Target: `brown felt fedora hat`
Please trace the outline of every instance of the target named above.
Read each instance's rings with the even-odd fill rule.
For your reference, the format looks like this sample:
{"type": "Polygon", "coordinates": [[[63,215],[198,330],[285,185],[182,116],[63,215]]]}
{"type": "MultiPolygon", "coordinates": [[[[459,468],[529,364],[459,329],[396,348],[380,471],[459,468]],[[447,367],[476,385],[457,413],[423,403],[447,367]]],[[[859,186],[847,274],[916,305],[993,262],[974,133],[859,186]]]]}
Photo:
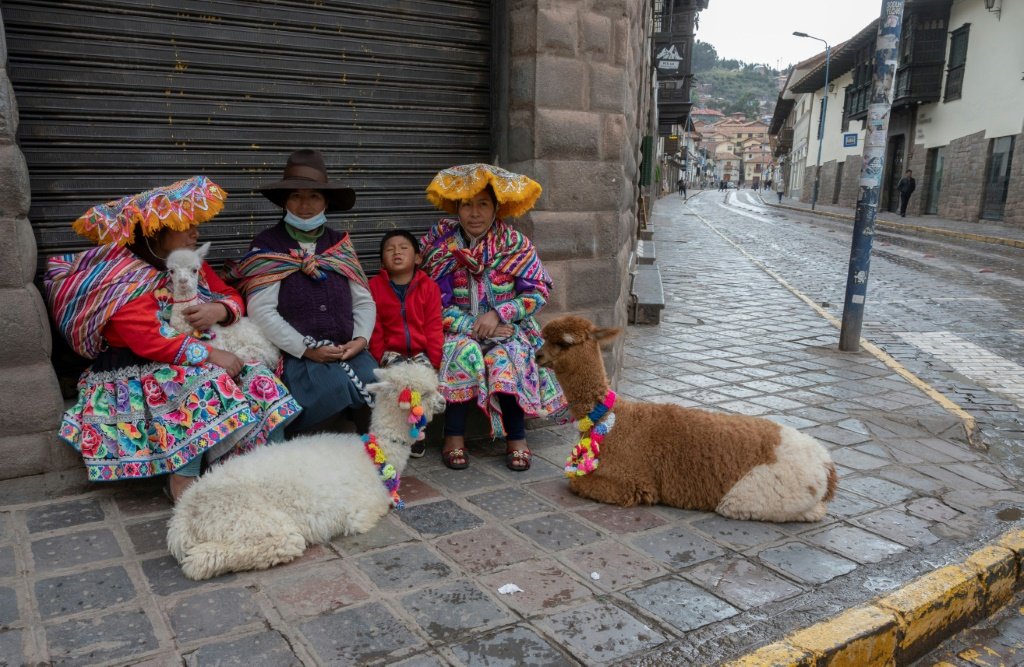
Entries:
{"type": "Polygon", "coordinates": [[[321,191],[327,201],[327,212],[336,212],[351,209],[355,201],[355,191],[338,183],[329,181],[324,160],[320,151],[311,149],[301,149],[292,153],[288,158],[281,181],[259,187],[259,192],[279,207],[284,208],[290,192],[300,189],[309,189],[321,191]]]}

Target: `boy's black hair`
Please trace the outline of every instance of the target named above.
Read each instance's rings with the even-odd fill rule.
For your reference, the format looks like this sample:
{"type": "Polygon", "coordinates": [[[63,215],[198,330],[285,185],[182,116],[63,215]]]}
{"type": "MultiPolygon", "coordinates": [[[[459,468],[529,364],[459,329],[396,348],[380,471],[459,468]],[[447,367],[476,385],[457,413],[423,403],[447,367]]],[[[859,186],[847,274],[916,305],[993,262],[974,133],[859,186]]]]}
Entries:
{"type": "Polygon", "coordinates": [[[416,254],[420,254],[420,244],[414,235],[409,231],[405,229],[395,229],[387,232],[380,241],[379,250],[379,259],[383,260],[383,252],[385,244],[389,239],[400,236],[410,241],[414,249],[416,254]]]}

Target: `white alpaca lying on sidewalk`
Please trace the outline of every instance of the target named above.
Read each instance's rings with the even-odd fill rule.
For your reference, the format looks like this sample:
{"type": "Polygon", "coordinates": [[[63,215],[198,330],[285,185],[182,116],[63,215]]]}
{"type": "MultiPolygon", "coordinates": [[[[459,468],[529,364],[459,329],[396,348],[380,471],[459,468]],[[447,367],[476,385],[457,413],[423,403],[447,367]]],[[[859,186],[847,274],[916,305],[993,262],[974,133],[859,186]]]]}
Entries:
{"type": "MultiPolygon", "coordinates": [[[[183,248],[171,252],[166,260],[167,269],[170,274],[174,300],[169,324],[180,333],[193,334],[194,330],[185,318],[184,311],[191,306],[202,303],[198,291],[198,279],[204,259],[211,245],[207,242],[197,250],[183,248]]],[[[214,347],[233,353],[243,361],[259,361],[276,371],[280,358],[280,351],[264,335],[259,327],[246,317],[242,317],[233,323],[225,326],[216,324],[209,328],[213,338],[207,342],[214,347]]]]}
{"type": "Polygon", "coordinates": [[[189,579],[201,580],[227,572],[266,568],[293,560],[305,551],[307,544],[323,543],[338,535],[362,534],[372,528],[398,499],[398,480],[407,463],[411,446],[421,435],[428,421],[445,407],[444,399],[438,392],[436,372],[428,366],[417,363],[402,363],[375,371],[379,382],[367,386],[375,395],[370,437],[347,433],[320,433],[261,448],[217,465],[186,490],[174,508],[167,535],[168,547],[189,579]],[[373,443],[380,447],[375,460],[369,456],[373,443]]]}

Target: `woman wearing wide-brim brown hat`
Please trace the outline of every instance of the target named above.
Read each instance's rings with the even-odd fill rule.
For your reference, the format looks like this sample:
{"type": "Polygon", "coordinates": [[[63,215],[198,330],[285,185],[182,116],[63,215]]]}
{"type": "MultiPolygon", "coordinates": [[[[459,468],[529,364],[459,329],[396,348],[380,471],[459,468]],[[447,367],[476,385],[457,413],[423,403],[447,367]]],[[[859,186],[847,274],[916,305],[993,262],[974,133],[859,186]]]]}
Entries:
{"type": "Polygon", "coordinates": [[[339,183],[330,181],[328,176],[324,159],[320,151],[309,149],[301,149],[292,153],[289,157],[281,180],[260,187],[259,191],[268,199],[281,208],[286,208],[287,200],[293,191],[306,189],[320,192],[324,197],[327,204],[325,213],[339,212],[352,209],[356,196],[354,190],[339,183]]]}
{"type": "Polygon", "coordinates": [[[282,378],[304,410],[289,428],[289,433],[317,429],[342,414],[354,420],[361,433],[367,429],[369,396],[364,385],[374,381],[375,361],[366,349],[375,324],[376,310],[364,274],[347,233],[327,227],[326,213],[351,209],[355,200],[355,191],[330,179],[323,156],[317,150],[303,149],[290,154],[281,179],[258,189],[268,199],[285,210],[279,223],[256,236],[246,257],[231,270],[247,300],[249,314],[270,340],[284,352],[282,378]]]}

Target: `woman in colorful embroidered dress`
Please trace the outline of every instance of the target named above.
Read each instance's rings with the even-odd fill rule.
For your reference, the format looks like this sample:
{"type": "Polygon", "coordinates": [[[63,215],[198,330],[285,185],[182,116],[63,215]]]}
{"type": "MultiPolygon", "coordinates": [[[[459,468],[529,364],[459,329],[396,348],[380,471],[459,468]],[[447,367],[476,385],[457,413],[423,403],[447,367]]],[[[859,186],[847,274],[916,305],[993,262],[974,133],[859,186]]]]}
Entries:
{"type": "Polygon", "coordinates": [[[373,370],[378,366],[366,349],[375,324],[375,304],[348,234],[326,227],[326,213],[349,210],[355,202],[355,191],[329,180],[321,152],[304,148],[289,156],[282,180],[259,189],[264,196],[285,210],[281,222],[256,236],[246,257],[229,272],[247,297],[251,319],[259,325],[267,337],[284,352],[283,380],[304,410],[289,428],[289,433],[314,430],[330,425],[329,421],[344,413],[354,421],[360,434],[368,431],[370,396],[363,386],[375,381],[373,370]]]}
{"type": "MultiPolygon", "coordinates": [[[[169,474],[168,491],[175,500],[199,474],[202,459],[210,461],[230,452],[243,452],[267,442],[300,408],[269,369],[258,364],[245,364],[234,354],[213,348],[199,338],[179,333],[169,325],[172,297],[164,260],[173,249],[196,246],[199,225],[220,212],[226,193],[205,177],[200,176],[92,208],[74,223],[75,231],[101,245],[79,254],[51,257],[44,282],[48,301],[58,327],[76,352],[95,361],[79,380],[79,400],[64,416],[59,435],[83,455],[90,481],[107,481],[169,474]]],[[[199,332],[218,322],[228,324],[244,314],[243,299],[204,263],[198,282],[204,303],[185,310],[188,321],[199,332]]]]}
{"type": "Polygon", "coordinates": [[[427,189],[427,198],[439,208],[459,216],[440,220],[423,239],[424,269],[441,287],[445,336],[440,373],[443,393],[447,401],[443,462],[450,468],[461,469],[469,465],[464,446],[465,418],[471,402],[475,402],[489,418],[492,432],[506,438],[506,463],[510,469],[520,471],[529,469],[531,454],[526,442],[525,417],[560,416],[567,404],[553,375],[537,366],[534,355],[542,343],[534,316],[545,305],[552,285],[531,241],[500,218],[521,215],[530,209],[540,195],[541,187],[531,179],[490,165],[469,164],[440,171],[427,189]]]}

